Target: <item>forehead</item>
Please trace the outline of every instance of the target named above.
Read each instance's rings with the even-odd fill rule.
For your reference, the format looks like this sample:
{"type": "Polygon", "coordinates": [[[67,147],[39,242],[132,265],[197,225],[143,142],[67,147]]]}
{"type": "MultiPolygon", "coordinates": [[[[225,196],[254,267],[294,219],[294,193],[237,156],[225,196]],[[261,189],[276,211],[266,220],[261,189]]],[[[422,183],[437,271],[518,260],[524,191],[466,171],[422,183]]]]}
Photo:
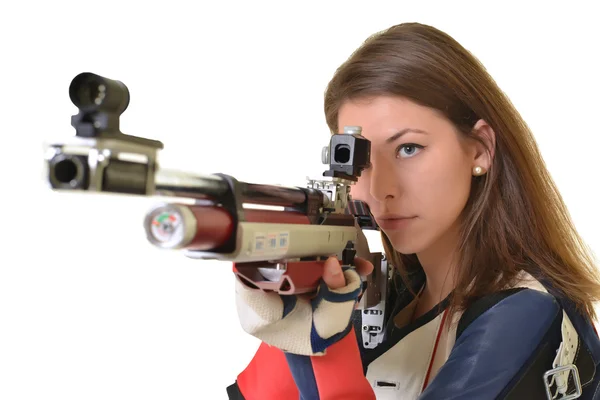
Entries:
{"type": "Polygon", "coordinates": [[[434,110],[417,104],[405,98],[393,96],[379,96],[349,100],[343,103],[339,110],[338,119],[339,131],[343,131],[343,127],[348,125],[361,126],[363,136],[375,142],[384,140],[399,131],[407,128],[420,129],[429,132],[436,132],[442,129],[448,129],[449,123],[434,110]]]}

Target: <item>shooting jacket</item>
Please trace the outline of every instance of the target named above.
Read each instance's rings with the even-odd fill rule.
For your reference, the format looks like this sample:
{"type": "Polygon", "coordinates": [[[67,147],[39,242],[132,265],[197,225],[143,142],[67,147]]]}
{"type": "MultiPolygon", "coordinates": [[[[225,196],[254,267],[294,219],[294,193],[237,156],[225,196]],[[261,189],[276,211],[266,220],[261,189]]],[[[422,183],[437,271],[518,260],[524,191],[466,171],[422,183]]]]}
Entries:
{"type": "MultiPolygon", "coordinates": [[[[447,312],[448,298],[425,314],[411,321],[415,298],[404,286],[388,292],[388,304],[394,306],[388,309],[383,342],[373,349],[364,349],[362,337],[361,310],[356,310],[353,319],[354,331],[329,347],[323,356],[301,356],[289,354],[262,343],[247,367],[227,389],[229,400],[334,399],[356,400],[437,399],[525,399],[532,400],[552,398],[600,399],[600,340],[593,324],[576,311],[570,301],[556,294],[551,287],[524,273],[516,284],[500,292],[477,299],[468,309],[450,318],[447,312]]],[[[417,292],[423,287],[424,273],[411,278],[417,292]]]]}

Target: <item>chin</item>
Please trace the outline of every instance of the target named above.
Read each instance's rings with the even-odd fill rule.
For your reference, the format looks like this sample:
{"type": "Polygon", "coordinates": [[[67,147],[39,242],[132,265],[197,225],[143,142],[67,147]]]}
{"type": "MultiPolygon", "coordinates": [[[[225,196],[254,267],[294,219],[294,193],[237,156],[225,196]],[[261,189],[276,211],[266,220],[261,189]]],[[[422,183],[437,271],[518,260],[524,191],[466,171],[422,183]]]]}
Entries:
{"type": "Polygon", "coordinates": [[[395,251],[396,251],[402,254],[416,254],[421,252],[427,247],[427,243],[421,238],[416,235],[405,235],[394,231],[388,232],[384,231],[388,237],[395,251]]]}

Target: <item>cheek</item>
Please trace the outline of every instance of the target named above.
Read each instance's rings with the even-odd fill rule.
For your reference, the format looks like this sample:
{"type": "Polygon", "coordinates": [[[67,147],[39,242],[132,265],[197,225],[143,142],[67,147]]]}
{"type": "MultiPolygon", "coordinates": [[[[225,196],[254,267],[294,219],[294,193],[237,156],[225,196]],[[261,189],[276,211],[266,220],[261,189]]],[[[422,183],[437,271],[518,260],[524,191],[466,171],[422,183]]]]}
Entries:
{"type": "Polygon", "coordinates": [[[422,178],[419,184],[421,188],[418,200],[425,208],[424,212],[429,214],[432,218],[443,224],[445,222],[450,223],[458,217],[465,205],[469,195],[471,182],[470,175],[464,172],[467,171],[464,161],[459,159],[442,160],[438,158],[437,162],[429,164],[425,171],[418,175],[422,178]]]}
{"type": "Polygon", "coordinates": [[[450,160],[443,161],[438,157],[434,163],[423,165],[419,168],[415,168],[410,175],[405,178],[406,186],[404,193],[407,207],[413,213],[419,216],[417,222],[404,230],[388,232],[389,237],[397,251],[408,254],[424,251],[445,235],[452,227],[463,210],[469,195],[471,181],[469,175],[465,173],[465,165],[458,161],[450,162],[450,160]]]}

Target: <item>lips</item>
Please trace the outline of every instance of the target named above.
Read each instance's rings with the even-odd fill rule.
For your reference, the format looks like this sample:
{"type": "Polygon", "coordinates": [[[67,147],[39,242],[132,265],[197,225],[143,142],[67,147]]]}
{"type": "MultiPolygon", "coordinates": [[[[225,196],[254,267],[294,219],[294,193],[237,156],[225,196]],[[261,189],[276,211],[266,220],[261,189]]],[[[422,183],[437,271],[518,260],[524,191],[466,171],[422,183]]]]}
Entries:
{"type": "Polygon", "coordinates": [[[392,230],[403,229],[417,218],[413,216],[405,216],[394,214],[387,214],[376,218],[377,222],[381,229],[388,230],[392,230]]]}
{"type": "Polygon", "coordinates": [[[395,214],[382,214],[375,219],[380,220],[400,219],[406,219],[413,218],[414,216],[395,214]]]}

